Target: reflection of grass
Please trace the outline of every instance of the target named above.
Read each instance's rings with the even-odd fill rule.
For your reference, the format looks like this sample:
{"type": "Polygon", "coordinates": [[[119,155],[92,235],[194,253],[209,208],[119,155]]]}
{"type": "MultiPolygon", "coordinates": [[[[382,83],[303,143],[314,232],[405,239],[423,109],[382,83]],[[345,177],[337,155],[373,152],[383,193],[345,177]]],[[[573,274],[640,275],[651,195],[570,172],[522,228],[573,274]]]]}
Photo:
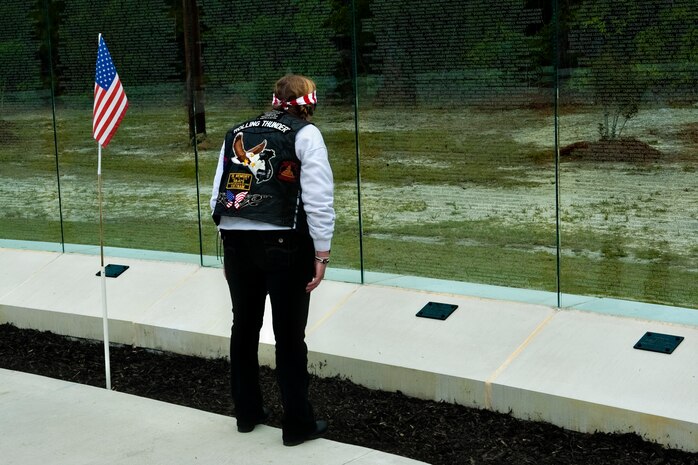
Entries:
{"type": "MultiPolygon", "coordinates": [[[[366,266],[371,270],[460,281],[491,284],[512,287],[529,288],[555,291],[555,255],[549,252],[515,248],[509,244],[502,246],[502,229],[490,229],[496,239],[473,244],[454,241],[447,241],[433,244],[371,237],[365,238],[366,266]]],[[[616,297],[663,304],[695,307],[698,300],[698,290],[695,285],[696,273],[681,267],[675,267],[669,259],[648,263],[627,262],[615,257],[601,259],[583,256],[573,256],[564,255],[562,259],[561,284],[563,292],[575,294],[616,297]]],[[[483,228],[478,236],[487,236],[487,230],[483,228]]]]}
{"type": "Polygon", "coordinates": [[[328,147],[330,159],[333,170],[334,177],[336,182],[350,181],[356,179],[356,161],[355,136],[353,131],[345,130],[337,130],[333,131],[324,131],[323,136],[328,147]]]}
{"type": "MultiPolygon", "coordinates": [[[[378,198],[377,202],[394,216],[386,222],[381,209],[363,210],[365,264],[368,270],[545,290],[555,289],[555,226],[538,206],[521,207],[529,222],[510,224],[495,219],[467,220],[469,205],[443,197],[444,215],[429,209],[429,200],[418,197],[378,198]],[[394,221],[415,212],[423,216],[423,223],[394,221]]],[[[487,186],[490,192],[503,195],[490,201],[494,211],[498,201],[515,202],[528,185],[540,185],[541,170],[552,172],[552,151],[514,137],[514,133],[547,126],[546,117],[529,112],[517,112],[515,118],[503,113],[471,114],[464,120],[452,115],[437,118],[415,115],[415,121],[380,111],[362,115],[360,144],[362,181],[383,186],[487,186]]],[[[653,215],[666,211],[666,202],[659,203],[658,190],[640,190],[631,196],[602,198],[594,204],[572,204],[562,210],[563,232],[562,280],[564,292],[610,296],[694,307],[698,307],[695,287],[697,247],[672,255],[660,242],[637,246],[637,241],[623,240],[632,229],[619,229],[620,218],[638,210],[653,215]],[[587,225],[594,213],[606,218],[605,230],[587,225]]],[[[185,108],[141,108],[133,105],[103,159],[105,184],[138,182],[155,190],[169,186],[196,186],[194,154],[189,144],[185,108]]],[[[179,205],[163,200],[159,207],[167,218],[148,219],[136,200],[155,202],[154,197],[140,198],[135,194],[127,197],[133,212],[106,221],[106,246],[199,253],[198,228],[192,210],[196,204],[179,205]]],[[[49,191],[55,188],[55,162],[50,111],[19,115],[1,128],[7,133],[0,155],[3,177],[33,179],[49,191]]],[[[91,108],[58,109],[58,156],[63,187],[75,190],[96,185],[97,146],[91,136],[91,108]]],[[[214,225],[210,220],[207,200],[221,143],[228,127],[255,114],[211,105],[207,108],[208,141],[199,148],[199,178],[203,212],[204,254],[214,255],[216,250],[214,225]]],[[[336,181],[351,184],[356,178],[356,150],[351,113],[329,108],[325,117],[320,113],[317,120],[327,143],[336,181]]],[[[3,209],[0,237],[55,242],[60,242],[59,224],[53,219],[26,217],[33,207],[29,198],[27,206],[3,209]]],[[[333,244],[333,265],[358,269],[358,226],[354,213],[357,205],[336,205],[341,214],[333,244]]],[[[65,222],[65,242],[83,244],[98,243],[96,222],[65,222]]],[[[64,191],[64,209],[71,211],[70,218],[95,218],[94,203],[80,204],[64,191]]],[[[654,175],[666,168],[658,165],[628,165],[618,176],[654,175]]],[[[678,170],[691,173],[696,166],[686,161],[678,170]]]]}
{"type": "MultiPolygon", "coordinates": [[[[366,265],[370,270],[515,287],[523,287],[555,291],[555,237],[552,225],[544,226],[533,224],[506,225],[494,220],[481,221],[451,221],[430,225],[411,225],[397,229],[381,228],[379,223],[373,225],[364,238],[366,265]],[[435,238],[432,243],[407,240],[409,236],[435,238]]],[[[689,256],[671,254],[662,250],[662,244],[647,244],[647,248],[627,249],[622,236],[613,233],[605,234],[583,229],[578,232],[568,232],[563,236],[562,285],[564,292],[585,295],[603,295],[664,304],[695,307],[698,300],[698,291],[693,284],[696,280],[695,263],[689,256]]]]}
{"type": "MultiPolygon", "coordinates": [[[[410,178],[425,182],[457,184],[471,182],[505,186],[524,184],[524,180],[501,174],[500,167],[528,165],[542,156],[538,150],[516,142],[505,134],[481,134],[475,131],[467,135],[448,129],[431,128],[425,133],[415,130],[394,131],[389,128],[381,131],[372,131],[361,138],[362,180],[401,185],[410,178]]],[[[105,164],[108,156],[110,175],[115,178],[134,175],[184,181],[194,176],[193,152],[187,139],[188,128],[183,109],[170,110],[130,108],[111,145],[104,150],[105,164]]],[[[52,171],[55,167],[51,114],[47,111],[33,118],[25,117],[12,125],[14,143],[6,143],[0,153],[0,160],[7,169],[6,175],[20,177],[43,171],[52,171]]],[[[91,113],[87,108],[58,110],[57,115],[59,168],[73,175],[93,177],[96,170],[96,145],[91,135],[91,113]]],[[[337,182],[356,178],[355,142],[353,129],[329,129],[323,131],[329,150],[337,182]]],[[[210,146],[199,154],[206,165],[199,167],[202,174],[210,171],[227,128],[249,114],[229,114],[211,109],[207,113],[210,146]]]]}
{"type": "MultiPolygon", "coordinates": [[[[393,118],[395,115],[377,112],[366,117],[362,124],[368,130],[360,135],[361,176],[363,181],[394,185],[404,185],[412,182],[460,185],[468,182],[506,187],[523,186],[529,185],[527,180],[512,175],[501,169],[510,167],[520,169],[527,166],[537,170],[544,159],[552,163],[552,150],[543,150],[531,144],[518,142],[512,138],[510,132],[523,123],[519,120],[509,122],[505,116],[488,116],[479,123],[487,126],[487,131],[483,132],[480,127],[461,120],[452,121],[445,117],[436,124],[412,122],[407,119],[397,122],[385,121],[380,118],[393,118]],[[454,130],[454,125],[464,125],[458,130],[454,130]]],[[[344,181],[356,179],[356,149],[353,125],[324,128],[320,119],[318,123],[322,130],[329,149],[336,181],[344,181]]],[[[546,118],[540,117],[536,124],[544,124],[546,118]]]]}
{"type": "Polygon", "coordinates": [[[486,243],[478,245],[455,243],[434,243],[411,242],[400,240],[396,241],[369,238],[365,239],[366,265],[370,270],[419,276],[426,276],[444,279],[534,289],[555,290],[555,256],[544,252],[532,252],[494,247],[486,243]]]}
{"type": "Polygon", "coordinates": [[[418,132],[393,133],[389,132],[372,133],[361,146],[362,180],[401,185],[406,178],[416,179],[421,183],[451,184],[456,185],[469,182],[510,187],[523,184],[523,180],[510,176],[505,176],[499,169],[508,166],[519,166],[530,164],[525,148],[511,139],[503,137],[493,141],[491,136],[474,134],[465,139],[459,134],[453,134],[447,130],[439,131],[431,130],[428,136],[418,132]],[[388,158],[392,153],[399,153],[397,159],[388,158]]]}
{"type": "Polygon", "coordinates": [[[673,266],[669,263],[662,261],[646,263],[639,263],[617,260],[590,260],[583,257],[567,257],[562,260],[561,272],[562,280],[562,291],[582,295],[608,296],[655,303],[691,307],[695,308],[698,301],[698,289],[695,285],[697,273],[673,266]]]}
{"type": "Polygon", "coordinates": [[[484,246],[501,248],[507,246],[513,247],[518,246],[524,247],[529,246],[554,246],[555,239],[553,225],[528,224],[510,225],[505,225],[498,221],[492,220],[466,221],[468,220],[455,221],[451,220],[430,224],[419,224],[405,225],[398,228],[390,227],[381,227],[379,222],[370,232],[388,234],[398,237],[402,235],[409,236],[422,236],[440,239],[444,244],[452,244],[467,238],[467,240],[480,243],[484,246]]]}
{"type": "MultiPolygon", "coordinates": [[[[381,229],[378,222],[364,237],[365,266],[368,270],[451,280],[554,291],[556,275],[554,231],[534,224],[510,226],[491,221],[452,221],[429,225],[414,225],[397,230],[381,229]],[[431,242],[404,239],[409,236],[433,238],[431,242]]],[[[563,293],[606,296],[695,308],[698,301],[695,266],[688,257],[661,252],[661,245],[652,244],[646,249],[630,251],[637,260],[627,260],[629,253],[615,253],[615,244],[620,244],[618,237],[583,231],[579,234],[566,234],[564,239],[561,276],[563,293]],[[596,257],[583,251],[600,252],[596,257]]],[[[174,219],[149,223],[146,218],[134,218],[105,223],[105,246],[199,254],[198,227],[195,221],[185,222],[174,219]]],[[[60,242],[59,224],[40,219],[24,220],[4,219],[3,224],[3,237],[39,241],[60,242]]],[[[358,232],[355,224],[338,224],[333,247],[333,265],[342,268],[355,268],[359,267],[358,250],[358,232]]],[[[97,224],[65,222],[64,226],[67,243],[98,244],[97,224]]],[[[204,255],[215,255],[215,236],[205,217],[204,255]]],[[[695,247],[689,254],[696,255],[695,247]]]]}
{"type": "MultiPolygon", "coordinates": [[[[470,223],[454,223],[445,228],[438,227],[432,231],[441,241],[434,244],[404,241],[397,237],[392,241],[370,237],[365,240],[367,261],[366,266],[373,270],[463,281],[555,291],[555,270],[554,239],[552,231],[544,232],[532,224],[509,227],[493,222],[474,222],[470,223]],[[468,241],[457,240],[467,236],[468,241]]],[[[563,246],[561,284],[563,292],[584,295],[609,296],[663,304],[696,307],[697,297],[695,262],[686,257],[660,251],[660,245],[650,244],[647,249],[624,250],[622,236],[600,234],[588,235],[583,232],[580,236],[567,233],[563,246]],[[601,253],[572,253],[573,249],[601,253]]],[[[401,234],[416,234],[418,230],[404,231],[400,229],[401,234]]]]}
{"type": "MultiPolygon", "coordinates": [[[[199,254],[198,226],[195,222],[184,222],[176,220],[158,220],[157,223],[149,222],[147,218],[134,218],[132,219],[121,219],[117,222],[105,221],[104,228],[105,246],[199,254]]],[[[48,222],[42,219],[3,220],[2,231],[2,238],[34,241],[55,242],[60,243],[60,224],[55,221],[48,222]]],[[[99,222],[80,222],[64,221],[63,225],[66,243],[77,244],[99,244],[99,222]]],[[[211,255],[215,254],[215,244],[212,242],[205,252],[211,255]]]]}

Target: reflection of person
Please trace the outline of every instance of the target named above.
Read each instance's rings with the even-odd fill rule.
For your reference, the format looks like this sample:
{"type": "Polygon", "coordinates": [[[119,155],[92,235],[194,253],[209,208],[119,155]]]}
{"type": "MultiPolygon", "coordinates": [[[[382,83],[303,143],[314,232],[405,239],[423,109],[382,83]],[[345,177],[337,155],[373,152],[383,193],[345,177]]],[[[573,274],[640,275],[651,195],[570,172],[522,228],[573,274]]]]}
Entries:
{"type": "Polygon", "coordinates": [[[228,131],[222,148],[214,181],[211,207],[223,241],[224,267],[233,305],[233,320],[230,349],[232,394],[235,405],[238,431],[247,433],[266,420],[269,412],[264,406],[259,383],[258,345],[267,294],[271,303],[273,328],[276,341],[276,369],[284,412],[282,423],[283,444],[292,446],[320,436],[327,431],[327,421],[315,419],[308,397],[307,347],[304,340],[311,292],[321,283],[328,262],[334,226],[333,179],[323,138],[319,130],[309,122],[316,106],[316,87],[313,81],[301,75],[287,75],[276,82],[271,110],[228,131]]]}

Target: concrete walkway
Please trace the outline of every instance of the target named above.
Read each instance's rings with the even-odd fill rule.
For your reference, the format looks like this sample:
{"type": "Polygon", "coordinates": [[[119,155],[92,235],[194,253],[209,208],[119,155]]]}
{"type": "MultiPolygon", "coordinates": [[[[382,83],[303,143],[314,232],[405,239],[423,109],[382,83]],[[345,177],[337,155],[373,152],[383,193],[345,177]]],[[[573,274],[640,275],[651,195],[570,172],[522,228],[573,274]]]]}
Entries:
{"type": "MultiPolygon", "coordinates": [[[[511,413],[518,418],[546,421],[575,431],[631,432],[669,447],[698,452],[698,326],[695,311],[604,299],[606,307],[615,305],[634,317],[552,307],[541,303],[526,303],[415,289],[325,280],[313,294],[307,332],[310,370],[320,376],[340,375],[370,388],[397,391],[416,397],[511,413]],[[634,345],[648,332],[684,337],[672,355],[634,349],[634,345]],[[429,302],[452,303],[459,308],[446,320],[419,318],[414,315],[429,302]],[[682,323],[661,321],[678,315],[682,323]]],[[[146,260],[130,257],[107,257],[107,262],[131,267],[119,278],[109,278],[107,286],[110,341],[206,357],[227,356],[230,321],[230,302],[222,271],[189,263],[146,260]]],[[[0,323],[11,322],[16,326],[93,339],[102,339],[102,306],[98,256],[0,248],[0,323]]],[[[260,362],[273,367],[274,339],[268,314],[261,333],[260,362]]],[[[271,434],[268,444],[280,443],[277,433],[271,434]]]]}
{"type": "Polygon", "coordinates": [[[233,418],[99,388],[66,382],[39,376],[0,369],[0,462],[4,465],[82,465],[92,464],[125,465],[179,465],[190,464],[245,465],[273,464],[284,465],[416,465],[420,462],[364,448],[321,439],[311,441],[295,447],[283,447],[280,430],[261,425],[249,434],[238,434],[233,418]]]}

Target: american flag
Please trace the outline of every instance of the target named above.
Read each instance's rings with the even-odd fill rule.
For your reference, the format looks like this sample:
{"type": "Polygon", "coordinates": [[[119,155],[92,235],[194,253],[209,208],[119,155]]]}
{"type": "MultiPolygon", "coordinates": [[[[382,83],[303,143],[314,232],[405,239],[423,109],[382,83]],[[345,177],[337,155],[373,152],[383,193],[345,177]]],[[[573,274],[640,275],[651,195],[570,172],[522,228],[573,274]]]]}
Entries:
{"type": "Polygon", "coordinates": [[[93,136],[102,147],[106,147],[117,129],[128,107],[128,101],[104,40],[100,33],[96,66],[94,94],[93,121],[93,136]]]}
{"type": "Polygon", "coordinates": [[[226,204],[226,208],[230,209],[233,205],[238,210],[242,201],[247,196],[248,192],[244,191],[240,192],[236,195],[230,191],[226,191],[226,197],[228,201],[226,204]]]}

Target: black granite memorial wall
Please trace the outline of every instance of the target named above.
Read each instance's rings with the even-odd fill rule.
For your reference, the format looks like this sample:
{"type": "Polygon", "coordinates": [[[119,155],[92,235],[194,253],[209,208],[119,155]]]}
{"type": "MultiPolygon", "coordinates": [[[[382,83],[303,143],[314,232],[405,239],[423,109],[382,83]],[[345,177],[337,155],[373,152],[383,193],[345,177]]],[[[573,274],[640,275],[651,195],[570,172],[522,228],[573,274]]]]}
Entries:
{"type": "Polygon", "coordinates": [[[698,201],[697,33],[698,7],[693,1],[568,0],[546,1],[365,0],[237,1],[209,0],[106,0],[98,4],[84,0],[4,0],[0,12],[0,239],[62,250],[79,250],[98,243],[97,146],[91,135],[94,70],[99,32],[104,36],[129,100],[129,109],[115,137],[103,153],[105,245],[150,253],[179,252],[215,267],[217,242],[209,206],[212,180],[223,137],[229,126],[269,108],[273,82],[284,73],[304,73],[317,81],[320,101],[315,121],[325,137],[335,175],[337,230],[333,245],[333,266],[347,280],[371,282],[395,275],[440,279],[557,294],[561,306],[574,305],[573,295],[608,297],[698,308],[698,201]]]}

